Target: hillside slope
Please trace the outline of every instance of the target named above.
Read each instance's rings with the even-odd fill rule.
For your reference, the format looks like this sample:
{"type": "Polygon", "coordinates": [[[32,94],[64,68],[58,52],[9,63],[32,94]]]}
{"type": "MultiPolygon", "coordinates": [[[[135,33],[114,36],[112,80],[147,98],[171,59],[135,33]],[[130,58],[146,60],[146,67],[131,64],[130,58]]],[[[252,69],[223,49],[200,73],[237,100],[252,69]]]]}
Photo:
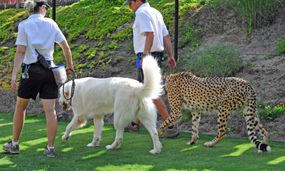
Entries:
{"type": "MultiPolygon", "coordinates": [[[[200,49],[216,43],[229,43],[233,44],[238,48],[240,56],[244,64],[243,70],[235,76],[244,78],[252,83],[257,92],[258,100],[263,101],[271,101],[275,102],[280,100],[285,101],[285,54],[271,56],[276,52],[277,46],[277,41],[285,37],[285,4],[284,0],[276,11],[277,13],[276,18],[269,24],[255,30],[249,36],[247,33],[244,24],[238,15],[233,11],[222,7],[215,11],[213,9],[206,7],[199,12],[199,16],[192,21],[203,30],[203,34],[200,49]]],[[[180,58],[192,58],[187,46],[179,50],[180,54],[180,58]]],[[[187,66],[181,65],[182,70],[187,70],[187,66]]]]}

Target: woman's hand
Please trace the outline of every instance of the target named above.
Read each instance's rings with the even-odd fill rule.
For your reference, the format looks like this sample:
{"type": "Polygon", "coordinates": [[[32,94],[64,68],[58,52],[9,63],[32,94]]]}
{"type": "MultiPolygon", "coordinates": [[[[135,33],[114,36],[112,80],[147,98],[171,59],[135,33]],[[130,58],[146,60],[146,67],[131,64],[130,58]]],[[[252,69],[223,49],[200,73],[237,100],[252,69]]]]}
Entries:
{"type": "Polygon", "coordinates": [[[75,73],[75,71],[73,67],[66,67],[67,76],[68,75],[76,74],[75,73]]]}
{"type": "Polygon", "coordinates": [[[16,77],[12,76],[11,83],[10,82],[12,90],[15,91],[17,90],[17,81],[16,77]]]}

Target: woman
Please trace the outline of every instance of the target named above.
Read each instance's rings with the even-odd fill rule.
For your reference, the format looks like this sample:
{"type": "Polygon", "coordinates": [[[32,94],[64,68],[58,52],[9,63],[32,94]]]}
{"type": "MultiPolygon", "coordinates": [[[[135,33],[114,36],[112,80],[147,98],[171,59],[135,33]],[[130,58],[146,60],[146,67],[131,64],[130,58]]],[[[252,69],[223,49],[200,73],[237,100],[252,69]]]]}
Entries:
{"type": "Polygon", "coordinates": [[[13,139],[3,146],[3,150],[12,154],[19,154],[19,138],[24,125],[26,109],[31,98],[35,100],[38,94],[42,102],[46,118],[46,122],[48,141],[47,145],[43,153],[49,157],[55,157],[54,143],[57,130],[57,117],[55,109],[55,104],[58,97],[58,87],[55,82],[52,70],[43,68],[37,60],[40,53],[51,66],[53,62],[54,42],[58,43],[62,50],[66,61],[66,69],[68,74],[74,72],[74,69],[72,59],[72,55],[68,44],[63,34],[56,23],[51,19],[45,17],[48,8],[50,7],[46,1],[47,0],[29,0],[24,4],[30,15],[27,19],[19,23],[16,43],[17,47],[16,54],[14,60],[14,65],[12,73],[11,86],[14,91],[17,90],[17,78],[18,72],[22,64],[22,73],[19,86],[13,121],[13,139]]]}

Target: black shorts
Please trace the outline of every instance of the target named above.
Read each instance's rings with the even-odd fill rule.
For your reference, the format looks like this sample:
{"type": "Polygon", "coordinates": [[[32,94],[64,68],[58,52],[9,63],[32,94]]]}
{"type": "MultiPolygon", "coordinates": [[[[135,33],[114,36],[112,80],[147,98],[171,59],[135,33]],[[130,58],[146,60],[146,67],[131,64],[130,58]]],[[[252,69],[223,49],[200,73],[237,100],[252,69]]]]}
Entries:
{"type": "MultiPolygon", "coordinates": [[[[18,96],[25,99],[29,99],[31,98],[35,100],[38,94],[41,99],[54,99],[58,98],[58,87],[55,81],[52,71],[47,69],[43,69],[39,64],[35,63],[29,65],[28,73],[28,77],[26,78],[21,77],[18,92],[18,96]]],[[[27,65],[23,65],[22,68],[22,73],[23,73],[27,65]]]]}
{"type": "MultiPolygon", "coordinates": [[[[151,54],[157,61],[160,68],[162,65],[162,61],[164,61],[164,57],[163,52],[152,52],[151,54]]],[[[138,68],[137,77],[137,79],[138,81],[143,83],[144,77],[142,68],[138,68]]],[[[137,56],[137,57],[141,57],[142,55],[142,53],[138,53],[137,56]]]]}

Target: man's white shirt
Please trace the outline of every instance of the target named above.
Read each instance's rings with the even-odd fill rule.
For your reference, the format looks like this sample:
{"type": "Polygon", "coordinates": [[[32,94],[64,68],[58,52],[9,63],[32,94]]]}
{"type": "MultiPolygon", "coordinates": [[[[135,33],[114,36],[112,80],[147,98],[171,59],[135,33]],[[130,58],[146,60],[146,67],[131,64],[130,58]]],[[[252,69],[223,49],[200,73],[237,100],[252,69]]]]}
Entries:
{"type": "Polygon", "coordinates": [[[159,52],[164,50],[163,37],[168,35],[169,34],[167,29],[163,20],[163,17],[159,11],[154,8],[150,7],[149,3],[144,3],[136,10],[135,15],[136,15],[135,20],[133,26],[133,38],[134,50],[136,54],[140,52],[143,52],[145,44],[146,39],[145,32],[152,32],[154,33],[154,37],[153,44],[151,50],[151,52],[159,52]]]}

